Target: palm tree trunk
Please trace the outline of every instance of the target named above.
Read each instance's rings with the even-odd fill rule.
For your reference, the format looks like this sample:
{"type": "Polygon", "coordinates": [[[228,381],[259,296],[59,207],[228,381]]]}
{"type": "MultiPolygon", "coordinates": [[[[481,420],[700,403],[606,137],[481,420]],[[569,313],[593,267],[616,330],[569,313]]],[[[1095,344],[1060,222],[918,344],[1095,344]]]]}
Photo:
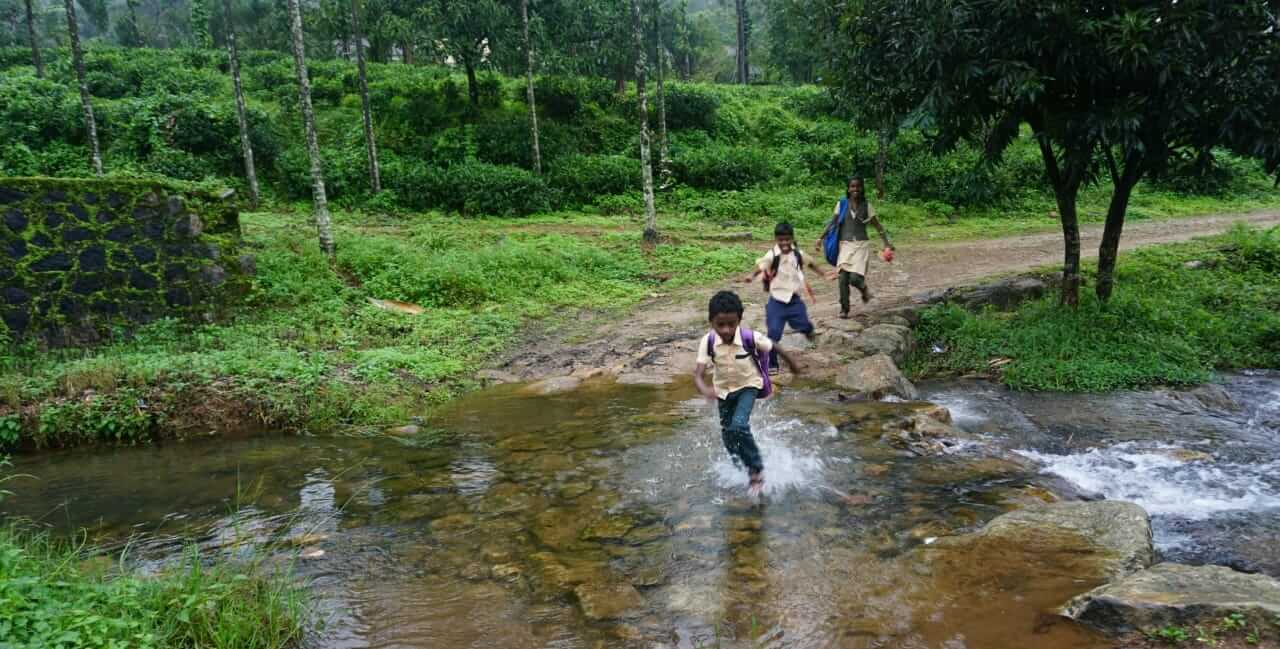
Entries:
{"type": "Polygon", "coordinates": [[[318,146],[308,73],[306,68],[301,13],[298,0],[287,0],[290,23],[292,48],[299,85],[300,102],[310,161],[314,204],[314,216],[317,229],[320,248],[332,262],[335,256],[335,248],[323,176],[322,163],[318,146]]]}
{"type": "Polygon", "coordinates": [[[43,78],[44,74],[44,70],[39,48],[38,38],[34,22],[33,0],[25,0],[25,8],[28,33],[33,62],[37,78],[43,78]]]}
{"type": "Polygon", "coordinates": [[[656,54],[656,73],[659,131],[659,155],[660,187],[667,188],[669,184],[671,174],[670,167],[668,134],[665,105],[665,87],[664,83],[665,53],[661,36],[661,9],[660,0],[653,1],[656,54]]]}
{"type": "Polygon", "coordinates": [[[631,0],[631,8],[636,55],[635,71],[638,102],[638,117],[640,132],[640,151],[645,212],[646,217],[643,235],[645,243],[656,243],[658,238],[656,227],[656,212],[654,200],[653,178],[650,157],[650,135],[648,123],[647,98],[645,88],[645,76],[647,64],[639,0],[631,0]]]}
{"type": "Polygon", "coordinates": [[[359,87],[361,96],[364,132],[365,136],[368,162],[368,168],[372,189],[376,193],[381,191],[380,172],[375,139],[372,123],[371,111],[369,98],[364,50],[364,37],[361,30],[359,16],[359,0],[351,0],[352,22],[353,36],[355,43],[359,87]]]}
{"type": "Polygon", "coordinates": [[[738,84],[747,84],[749,80],[749,68],[747,48],[747,34],[748,22],[746,0],[735,0],[736,16],[737,48],[736,63],[737,67],[736,80],[738,84]]]}
{"type": "Polygon", "coordinates": [[[533,167],[536,174],[541,175],[542,169],[536,107],[535,102],[535,94],[533,74],[533,62],[532,47],[529,29],[528,8],[529,0],[521,0],[521,14],[526,60],[527,100],[530,123],[533,167]]]}
{"type": "Polygon", "coordinates": [[[249,130],[239,64],[231,0],[223,0],[229,67],[233,82],[242,152],[249,190],[251,206],[256,208],[260,201],[260,196],[249,130]]]}
{"type": "Polygon", "coordinates": [[[103,167],[100,152],[95,120],[88,86],[85,77],[85,71],[78,29],[78,23],[75,11],[75,0],[65,0],[65,5],[73,62],[78,80],[84,118],[87,134],[91,149],[91,160],[94,173],[99,176],[103,174],[103,167]]]}

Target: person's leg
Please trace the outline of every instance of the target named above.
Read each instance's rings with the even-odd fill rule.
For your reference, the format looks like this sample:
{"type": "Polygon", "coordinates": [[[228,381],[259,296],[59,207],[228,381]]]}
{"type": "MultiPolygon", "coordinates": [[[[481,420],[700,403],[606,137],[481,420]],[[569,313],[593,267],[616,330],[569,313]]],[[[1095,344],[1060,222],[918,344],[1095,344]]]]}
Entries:
{"type": "Polygon", "coordinates": [[[842,315],[847,315],[850,309],[850,295],[849,286],[852,273],[845,270],[840,270],[838,282],[840,307],[842,315]]]}
{"type": "Polygon", "coordinates": [[[788,307],[787,316],[787,324],[795,331],[803,334],[811,338],[814,331],[814,326],[810,320],[807,311],[807,306],[803,300],[797,297],[792,302],[788,307]]]}
{"type": "Polygon", "coordinates": [[[784,331],[788,306],[770,297],[766,305],[766,314],[767,336],[775,344],[775,349],[770,352],[770,367],[777,367],[778,358],[776,350],[776,345],[780,340],[784,331]]]}
{"type": "Polygon", "coordinates": [[[860,293],[862,302],[865,304],[870,300],[870,295],[867,289],[865,278],[862,274],[856,273],[850,273],[851,278],[850,283],[858,289],[860,293]]]}
{"type": "Polygon", "coordinates": [[[738,399],[738,393],[733,393],[724,398],[719,400],[718,404],[721,427],[722,441],[726,450],[735,466],[740,465],[740,459],[738,454],[736,440],[730,429],[738,399]]]}
{"type": "Polygon", "coordinates": [[[764,469],[759,451],[750,429],[750,419],[758,393],[755,388],[746,388],[735,393],[737,397],[730,420],[727,435],[733,439],[738,455],[753,477],[764,469]]]}

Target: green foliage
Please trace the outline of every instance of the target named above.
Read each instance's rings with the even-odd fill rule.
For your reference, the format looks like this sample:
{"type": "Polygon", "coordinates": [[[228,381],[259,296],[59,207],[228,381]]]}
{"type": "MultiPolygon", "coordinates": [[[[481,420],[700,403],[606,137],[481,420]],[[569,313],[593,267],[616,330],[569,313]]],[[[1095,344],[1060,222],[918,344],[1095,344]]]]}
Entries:
{"type": "Polygon", "coordinates": [[[741,189],[780,180],[787,171],[788,166],[783,156],[778,152],[763,148],[752,148],[724,145],[712,145],[698,148],[679,148],[672,153],[672,168],[675,175],[681,182],[692,187],[721,190],[741,189]]]}
{"type": "Polygon", "coordinates": [[[621,155],[577,155],[558,159],[555,166],[550,170],[548,182],[553,187],[561,191],[564,198],[575,204],[591,204],[598,196],[620,194],[635,190],[640,184],[641,166],[638,160],[621,155]]]}
{"type": "Polygon", "coordinates": [[[988,371],[991,359],[1010,358],[1000,379],[1015,389],[1082,391],[1104,391],[1162,384],[1190,384],[1206,381],[1215,368],[1280,367],[1280,276],[1274,270],[1280,257],[1280,230],[1254,231],[1239,229],[1209,242],[1147,249],[1129,254],[1119,266],[1122,289],[1108,305],[1086,298],[1076,310],[1060,307],[1051,296],[1025,304],[1012,313],[971,313],[953,305],[926,310],[917,333],[921,348],[911,363],[915,373],[988,371]],[[1184,261],[1201,261],[1203,268],[1186,268],[1184,261]],[[933,353],[934,345],[945,351],[933,353]]]}
{"type": "Polygon", "coordinates": [[[303,591],[286,573],[265,571],[265,566],[225,564],[208,567],[195,547],[178,563],[151,577],[113,569],[108,561],[105,568],[86,547],[53,541],[48,536],[9,526],[0,530],[0,606],[6,613],[0,624],[0,637],[13,649],[128,647],[143,649],[174,647],[204,647],[224,649],[281,649],[299,646],[307,615],[303,591]]]}
{"type": "Polygon", "coordinates": [[[666,85],[666,108],[668,127],[672,129],[696,129],[706,131],[712,130],[715,126],[720,105],[720,98],[712,90],[701,84],[671,83],[666,85]]]}
{"type": "Polygon", "coordinates": [[[1191,639],[1191,635],[1184,629],[1177,626],[1169,625],[1156,630],[1148,634],[1154,639],[1172,645],[1178,645],[1186,642],[1191,639]]]}

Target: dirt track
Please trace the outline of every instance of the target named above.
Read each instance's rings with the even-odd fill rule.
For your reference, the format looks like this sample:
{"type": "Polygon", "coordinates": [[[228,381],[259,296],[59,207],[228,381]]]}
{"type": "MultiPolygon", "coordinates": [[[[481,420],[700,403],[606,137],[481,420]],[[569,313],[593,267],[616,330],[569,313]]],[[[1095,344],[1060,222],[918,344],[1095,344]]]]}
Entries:
{"type": "MultiPolygon", "coordinates": [[[[620,382],[666,383],[673,375],[691,370],[695,339],[706,330],[705,301],[712,291],[727,288],[742,295],[747,308],[746,321],[753,328],[763,330],[763,306],[767,298],[758,283],[747,286],[732,278],[653,299],[624,319],[595,319],[585,314],[581,326],[533,332],[528,341],[496,369],[480,373],[482,377],[501,381],[530,380],[570,375],[583,379],[604,373],[618,375],[620,382]]],[[[972,283],[980,279],[1060,263],[1062,254],[1061,233],[1057,231],[995,239],[897,245],[897,260],[887,265],[874,256],[868,282],[875,297],[861,312],[903,304],[914,293],[972,283]]],[[[1128,223],[1122,241],[1122,250],[1149,245],[1174,242],[1220,233],[1240,221],[1257,228],[1280,225],[1280,212],[1271,211],[1240,215],[1221,215],[1128,223]]],[[[818,299],[809,312],[819,331],[837,322],[838,304],[835,282],[809,277],[818,299]]],[[[1102,226],[1092,225],[1082,228],[1082,251],[1086,258],[1096,257],[1102,226]]],[[[769,243],[756,242],[762,253],[769,243]]],[[[811,253],[811,242],[804,251],[811,253]]]]}

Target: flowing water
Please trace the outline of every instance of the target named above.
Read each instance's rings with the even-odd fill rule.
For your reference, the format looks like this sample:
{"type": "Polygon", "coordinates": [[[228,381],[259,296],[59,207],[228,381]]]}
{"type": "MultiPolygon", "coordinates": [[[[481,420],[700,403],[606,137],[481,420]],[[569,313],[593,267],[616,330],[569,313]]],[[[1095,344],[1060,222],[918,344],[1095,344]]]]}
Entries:
{"type": "Polygon", "coordinates": [[[766,463],[767,491],[760,503],[745,497],[746,478],[721,449],[713,409],[683,384],[662,388],[593,383],[571,394],[532,398],[506,386],[465,397],[435,422],[446,442],[390,437],[272,437],[47,454],[21,460],[16,470],[39,478],[10,484],[17,495],[5,503],[9,514],[37,519],[62,530],[88,529],[92,539],[109,547],[130,543],[129,556],[148,569],[172,559],[192,539],[214,553],[281,541],[303,553],[294,568],[312,584],[325,627],[308,641],[314,647],[939,647],[1106,647],[1105,640],[1042,612],[1097,584],[1061,574],[1027,557],[974,557],[972,571],[943,572],[921,560],[919,550],[937,537],[971,530],[1006,510],[1058,495],[1133,499],[1152,511],[1160,552],[1174,560],[1225,563],[1280,575],[1280,374],[1231,376],[1226,387],[1246,408],[1224,413],[1152,394],[1097,396],[1021,395],[979,381],[922,385],[928,399],[949,406],[958,426],[976,437],[936,457],[918,457],[884,443],[880,432],[920,407],[914,403],[839,403],[832,393],[793,388],[758,408],[753,423],[766,463]]]}

